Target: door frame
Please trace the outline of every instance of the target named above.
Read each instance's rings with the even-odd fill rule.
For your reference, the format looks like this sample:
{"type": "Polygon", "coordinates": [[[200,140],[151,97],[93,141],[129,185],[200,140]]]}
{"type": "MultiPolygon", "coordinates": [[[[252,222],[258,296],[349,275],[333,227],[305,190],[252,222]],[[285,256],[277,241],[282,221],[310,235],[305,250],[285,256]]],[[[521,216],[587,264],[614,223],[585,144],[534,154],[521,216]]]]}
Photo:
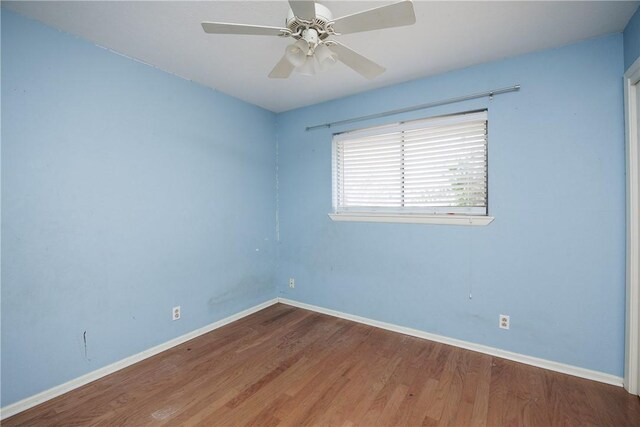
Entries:
{"type": "Polygon", "coordinates": [[[636,395],[640,393],[640,301],[639,260],[640,256],[639,229],[640,199],[638,154],[639,154],[638,128],[640,124],[638,118],[638,91],[636,86],[640,86],[640,57],[625,72],[623,80],[624,86],[626,158],[626,249],[627,254],[626,265],[626,309],[624,386],[629,392],[636,395]]]}

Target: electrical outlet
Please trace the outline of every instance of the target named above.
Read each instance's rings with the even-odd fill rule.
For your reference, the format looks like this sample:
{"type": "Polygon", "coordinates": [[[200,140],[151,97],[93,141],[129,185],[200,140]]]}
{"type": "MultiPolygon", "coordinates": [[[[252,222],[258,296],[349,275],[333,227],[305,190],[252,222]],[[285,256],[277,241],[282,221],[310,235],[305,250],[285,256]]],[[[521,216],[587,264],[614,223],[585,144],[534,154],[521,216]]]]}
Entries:
{"type": "Polygon", "coordinates": [[[181,315],[181,310],[180,306],[177,306],[173,308],[172,313],[172,320],[179,320],[181,315]]]}
{"type": "Polygon", "coordinates": [[[501,314],[500,316],[499,314],[499,327],[502,329],[507,329],[508,331],[510,324],[510,316],[501,314]]]}
{"type": "Polygon", "coordinates": [[[293,278],[289,278],[289,287],[291,288],[295,288],[295,279],[293,278]]]}

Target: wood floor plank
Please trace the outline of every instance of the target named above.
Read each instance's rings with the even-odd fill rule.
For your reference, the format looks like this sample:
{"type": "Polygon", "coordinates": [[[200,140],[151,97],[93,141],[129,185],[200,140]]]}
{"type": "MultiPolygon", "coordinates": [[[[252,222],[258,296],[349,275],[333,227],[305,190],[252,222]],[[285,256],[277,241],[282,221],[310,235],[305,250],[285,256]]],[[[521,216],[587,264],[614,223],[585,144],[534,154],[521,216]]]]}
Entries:
{"type": "Polygon", "coordinates": [[[409,365],[411,368],[406,370],[407,377],[403,382],[407,387],[406,395],[400,406],[389,421],[390,425],[419,425],[424,417],[424,414],[418,415],[419,420],[409,421],[415,413],[426,406],[418,403],[421,393],[429,380],[429,372],[424,363],[429,359],[430,354],[434,351],[435,346],[425,346],[423,341],[418,340],[416,350],[409,365]]]}
{"type": "Polygon", "coordinates": [[[509,399],[509,383],[511,376],[509,369],[510,365],[506,364],[507,361],[500,359],[492,359],[491,373],[489,381],[489,388],[487,416],[487,420],[486,424],[491,426],[496,425],[511,425],[508,418],[509,408],[507,402],[509,399]]]}
{"type": "Polygon", "coordinates": [[[365,347],[371,331],[364,327],[349,329],[346,334],[352,336],[354,347],[344,346],[350,340],[337,339],[335,348],[331,347],[329,351],[324,354],[323,363],[310,375],[302,380],[304,387],[293,396],[295,400],[295,407],[287,407],[287,413],[279,412],[284,424],[291,425],[299,425],[312,416],[312,409],[317,402],[321,403],[331,397],[327,392],[332,387],[333,383],[337,383],[340,389],[345,385],[346,375],[353,367],[355,355],[360,348],[365,347]]]}
{"type": "Polygon", "coordinates": [[[453,425],[472,425],[471,421],[474,411],[479,383],[482,379],[483,366],[490,364],[489,356],[484,357],[478,354],[474,354],[467,352],[462,352],[460,364],[458,368],[463,383],[460,402],[458,406],[449,406],[450,413],[448,417],[452,422],[453,425]]]}
{"type": "Polygon", "coordinates": [[[397,348],[394,336],[386,331],[377,330],[372,333],[366,345],[357,356],[357,367],[348,374],[349,382],[342,391],[340,398],[335,401],[330,411],[326,411],[318,421],[317,425],[340,425],[350,418],[357,410],[364,411],[369,405],[373,398],[386,382],[386,379],[380,383],[378,388],[362,386],[367,383],[374,384],[373,379],[380,378],[387,366],[381,366],[377,362],[381,361],[388,362],[387,358],[379,356],[383,354],[393,356],[392,348],[397,348]]]}
{"type": "MultiPolygon", "coordinates": [[[[455,379],[455,373],[459,355],[461,350],[453,347],[445,347],[441,353],[443,355],[447,355],[446,359],[439,358],[439,361],[442,361],[442,368],[439,373],[438,383],[430,399],[426,416],[423,425],[440,425],[440,420],[443,416],[446,407],[450,398],[449,393],[453,386],[459,384],[454,384],[455,379]]],[[[451,397],[458,401],[460,388],[454,387],[451,397]]]]}
{"type": "Polygon", "coordinates": [[[526,403],[523,409],[523,423],[529,425],[550,425],[551,421],[549,414],[549,405],[544,390],[544,370],[535,367],[521,366],[522,369],[516,369],[516,379],[517,395],[526,400],[526,403]]]}
{"type": "Polygon", "coordinates": [[[493,357],[489,356],[489,355],[477,354],[476,360],[478,360],[480,364],[480,370],[478,374],[479,378],[475,392],[474,404],[469,424],[475,426],[483,427],[487,425],[487,418],[489,402],[490,390],[491,370],[493,361],[493,357]]]}
{"type": "Polygon", "coordinates": [[[361,424],[363,418],[373,403],[381,389],[386,385],[399,363],[401,363],[401,359],[395,356],[399,350],[392,335],[386,331],[376,330],[371,333],[372,339],[372,344],[376,349],[368,352],[373,358],[366,366],[360,375],[354,376],[353,381],[358,392],[343,397],[344,402],[343,407],[345,411],[345,417],[341,419],[338,414],[331,414],[331,425],[344,424],[355,425],[357,420],[361,424]],[[376,342],[381,345],[375,345],[376,342]],[[347,404],[351,401],[351,405],[347,404]]]}
{"type": "Polygon", "coordinates": [[[562,426],[567,425],[640,426],[640,399],[626,393],[623,389],[533,367],[280,304],[265,309],[2,421],[2,426],[112,426],[173,425],[234,426],[405,426],[430,425],[481,426],[562,426]]]}

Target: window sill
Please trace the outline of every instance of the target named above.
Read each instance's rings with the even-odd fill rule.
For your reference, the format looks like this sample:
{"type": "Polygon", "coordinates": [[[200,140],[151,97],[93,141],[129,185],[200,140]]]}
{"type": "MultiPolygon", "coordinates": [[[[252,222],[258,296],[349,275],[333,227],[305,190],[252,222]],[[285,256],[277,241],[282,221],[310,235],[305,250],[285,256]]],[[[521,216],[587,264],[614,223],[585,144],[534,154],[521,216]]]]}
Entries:
{"type": "Polygon", "coordinates": [[[430,215],[408,214],[386,214],[364,213],[341,213],[337,214],[329,213],[329,217],[334,221],[369,222],[404,223],[431,224],[474,226],[485,226],[491,223],[495,218],[491,216],[465,215],[430,215]]]}

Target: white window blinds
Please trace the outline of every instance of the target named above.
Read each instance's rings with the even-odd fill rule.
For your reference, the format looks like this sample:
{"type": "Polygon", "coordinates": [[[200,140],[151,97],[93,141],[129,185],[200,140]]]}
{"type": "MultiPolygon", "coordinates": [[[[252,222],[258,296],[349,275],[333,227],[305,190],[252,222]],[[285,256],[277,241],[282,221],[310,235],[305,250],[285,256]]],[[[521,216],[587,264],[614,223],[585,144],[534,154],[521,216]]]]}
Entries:
{"type": "Polygon", "coordinates": [[[487,215],[487,112],[482,111],[414,121],[334,135],[333,146],[333,201],[335,212],[380,212],[434,214],[460,214],[487,215]]]}

